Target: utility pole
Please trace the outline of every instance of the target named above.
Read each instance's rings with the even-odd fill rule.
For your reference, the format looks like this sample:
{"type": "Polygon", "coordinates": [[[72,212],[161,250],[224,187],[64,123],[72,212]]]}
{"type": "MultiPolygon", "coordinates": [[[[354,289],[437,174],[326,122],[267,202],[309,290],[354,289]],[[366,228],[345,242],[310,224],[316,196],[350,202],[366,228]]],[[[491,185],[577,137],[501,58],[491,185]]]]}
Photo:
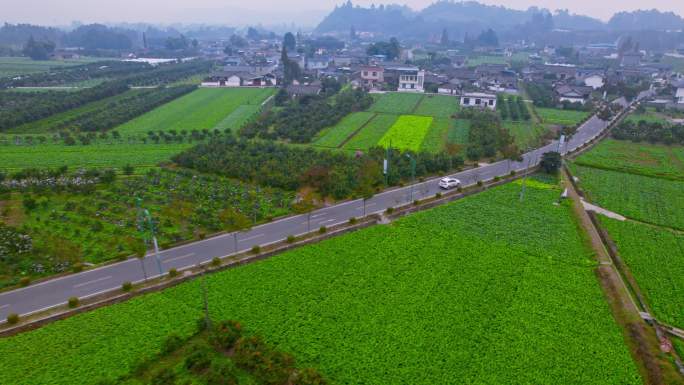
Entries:
{"type": "MultiPolygon", "coordinates": [[[[530,153],[525,171],[525,175],[523,177],[522,182],[522,186],[520,195],[520,199],[521,203],[524,200],[525,188],[526,181],[531,161],[533,155],[531,155],[530,153]]],[[[535,149],[535,153],[534,155],[536,155],[536,151],[535,149]]]]}

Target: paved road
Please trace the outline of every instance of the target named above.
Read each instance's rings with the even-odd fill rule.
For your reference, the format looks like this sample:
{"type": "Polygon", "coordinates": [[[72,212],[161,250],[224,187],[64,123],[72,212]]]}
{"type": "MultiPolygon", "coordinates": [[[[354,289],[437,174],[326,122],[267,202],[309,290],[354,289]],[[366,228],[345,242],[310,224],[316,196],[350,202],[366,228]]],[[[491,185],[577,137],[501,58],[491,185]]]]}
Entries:
{"type": "MultiPolygon", "coordinates": [[[[144,260],[145,271],[149,277],[159,276],[161,270],[165,272],[172,268],[181,270],[212,259],[251,249],[255,245],[264,245],[284,240],[290,235],[298,235],[317,230],[321,226],[331,226],[346,222],[351,217],[361,217],[364,213],[364,200],[354,200],[318,210],[311,213],[289,217],[255,227],[249,231],[222,235],[160,252],[159,266],[153,255],[148,255],[144,260]]],[[[4,322],[8,314],[15,313],[26,315],[65,303],[69,297],[83,298],[120,288],[122,283],[127,281],[136,282],[144,279],[140,260],[133,258],[126,261],[47,281],[0,294],[0,322],[4,322]]],[[[454,174],[465,186],[474,185],[479,180],[489,180],[495,177],[508,175],[511,170],[521,171],[538,163],[543,153],[558,150],[558,141],[525,154],[520,162],[502,161],[454,174]]],[[[413,200],[432,196],[440,190],[437,185],[439,177],[415,185],[387,191],[376,195],[365,203],[366,214],[381,212],[388,207],[409,203],[413,200]]],[[[562,147],[561,152],[572,151],[600,134],[609,125],[594,116],[578,129],[577,133],[562,147]]]]}

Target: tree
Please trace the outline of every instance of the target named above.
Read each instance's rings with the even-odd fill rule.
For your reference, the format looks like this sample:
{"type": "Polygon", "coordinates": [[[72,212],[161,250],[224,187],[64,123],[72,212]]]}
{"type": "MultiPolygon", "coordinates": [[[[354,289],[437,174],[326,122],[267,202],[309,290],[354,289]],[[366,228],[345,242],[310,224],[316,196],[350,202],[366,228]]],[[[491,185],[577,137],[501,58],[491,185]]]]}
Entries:
{"type": "Polygon", "coordinates": [[[391,38],[389,42],[383,42],[383,41],[372,44],[368,47],[367,52],[368,55],[384,55],[390,60],[398,58],[401,52],[399,41],[395,38],[391,38]]]}
{"type": "Polygon", "coordinates": [[[357,34],[355,27],[352,25],[350,29],[350,40],[354,41],[358,39],[357,34]]]}
{"type": "Polygon", "coordinates": [[[551,174],[556,174],[561,167],[562,161],[560,153],[554,151],[552,152],[547,152],[543,154],[541,159],[540,166],[546,173],[551,174]]]}
{"type": "Polygon", "coordinates": [[[440,44],[443,46],[448,46],[449,42],[449,38],[448,33],[446,28],[444,28],[440,39],[440,44]]]}
{"type": "Polygon", "coordinates": [[[247,38],[251,40],[259,40],[261,37],[261,33],[260,35],[259,31],[252,27],[249,27],[247,31],[247,38]]]}
{"type": "Polygon", "coordinates": [[[294,36],[291,32],[287,32],[284,36],[283,43],[283,48],[289,51],[294,51],[296,48],[296,40],[294,36]]]}
{"type": "Polygon", "coordinates": [[[286,85],[292,84],[293,80],[298,80],[301,76],[301,70],[299,67],[298,63],[289,59],[286,48],[283,47],[281,54],[281,61],[283,66],[284,78],[283,83],[286,85]]]}
{"type": "Polygon", "coordinates": [[[248,43],[244,38],[238,35],[234,34],[230,37],[229,42],[229,44],[233,47],[242,48],[247,47],[248,43]]]}
{"type": "Polygon", "coordinates": [[[494,31],[491,28],[485,31],[484,31],[478,36],[477,41],[478,45],[483,46],[491,47],[495,47],[499,45],[498,37],[494,31]]]}
{"type": "Polygon", "coordinates": [[[55,48],[55,44],[49,41],[36,41],[31,35],[29,39],[23,49],[23,53],[27,56],[34,60],[48,60],[55,48]]]}

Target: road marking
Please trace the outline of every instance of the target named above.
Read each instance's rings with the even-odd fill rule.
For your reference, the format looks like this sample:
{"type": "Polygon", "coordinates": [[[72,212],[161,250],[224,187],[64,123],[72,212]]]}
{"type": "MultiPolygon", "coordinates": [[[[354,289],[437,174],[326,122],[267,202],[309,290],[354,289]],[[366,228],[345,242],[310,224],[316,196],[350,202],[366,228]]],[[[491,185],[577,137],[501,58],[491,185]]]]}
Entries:
{"type": "Polygon", "coordinates": [[[11,306],[9,305],[0,305],[0,309],[2,309],[11,306]]]}
{"type": "Polygon", "coordinates": [[[168,262],[172,262],[177,260],[186,258],[195,255],[195,253],[191,253],[183,255],[176,257],[162,260],[162,262],[166,263],[168,262]]]}
{"type": "Polygon", "coordinates": [[[323,212],[323,213],[316,214],[311,216],[312,219],[315,218],[327,215],[327,212],[323,212]]]}
{"type": "Polygon", "coordinates": [[[330,219],[328,220],[317,222],[320,224],[331,222],[336,220],[334,219],[330,219]]]}
{"type": "Polygon", "coordinates": [[[73,286],[73,288],[78,288],[95,283],[96,283],[114,278],[111,276],[105,276],[107,277],[103,277],[93,280],[89,281],[76,285],[73,286]]]}
{"type": "Polygon", "coordinates": [[[240,240],[237,241],[239,242],[243,242],[255,239],[261,237],[262,237],[266,234],[261,233],[263,234],[259,234],[240,240]]]}

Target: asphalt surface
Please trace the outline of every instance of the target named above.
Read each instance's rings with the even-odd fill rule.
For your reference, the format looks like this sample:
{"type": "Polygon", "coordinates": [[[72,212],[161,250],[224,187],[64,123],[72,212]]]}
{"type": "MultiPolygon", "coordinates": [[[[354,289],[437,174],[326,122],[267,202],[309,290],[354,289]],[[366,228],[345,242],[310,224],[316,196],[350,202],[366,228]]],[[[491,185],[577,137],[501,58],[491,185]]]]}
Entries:
{"type": "MultiPolygon", "coordinates": [[[[262,246],[284,240],[290,235],[299,235],[316,230],[323,226],[331,226],[347,222],[352,217],[360,217],[374,213],[381,212],[387,208],[409,203],[416,199],[431,197],[441,190],[438,186],[439,177],[424,182],[380,193],[365,202],[361,199],[345,202],[317,210],[307,214],[292,216],[255,227],[245,232],[225,234],[159,252],[159,261],[152,252],[142,260],[134,258],[79,273],[57,278],[0,294],[0,322],[4,322],[8,314],[28,315],[66,303],[69,297],[86,298],[109,291],[120,289],[123,282],[136,282],[144,280],[143,265],[148,278],[155,277],[174,268],[181,270],[209,261],[216,257],[223,257],[250,249],[255,245],[262,246]]],[[[486,181],[498,176],[508,175],[511,170],[521,171],[538,164],[543,153],[559,150],[559,142],[555,141],[547,146],[525,153],[521,162],[502,161],[450,175],[460,180],[463,186],[475,185],[478,180],[486,181]]],[[[606,129],[609,124],[593,116],[579,128],[575,135],[560,149],[562,153],[571,151],[592,140],[606,129]]]]}

